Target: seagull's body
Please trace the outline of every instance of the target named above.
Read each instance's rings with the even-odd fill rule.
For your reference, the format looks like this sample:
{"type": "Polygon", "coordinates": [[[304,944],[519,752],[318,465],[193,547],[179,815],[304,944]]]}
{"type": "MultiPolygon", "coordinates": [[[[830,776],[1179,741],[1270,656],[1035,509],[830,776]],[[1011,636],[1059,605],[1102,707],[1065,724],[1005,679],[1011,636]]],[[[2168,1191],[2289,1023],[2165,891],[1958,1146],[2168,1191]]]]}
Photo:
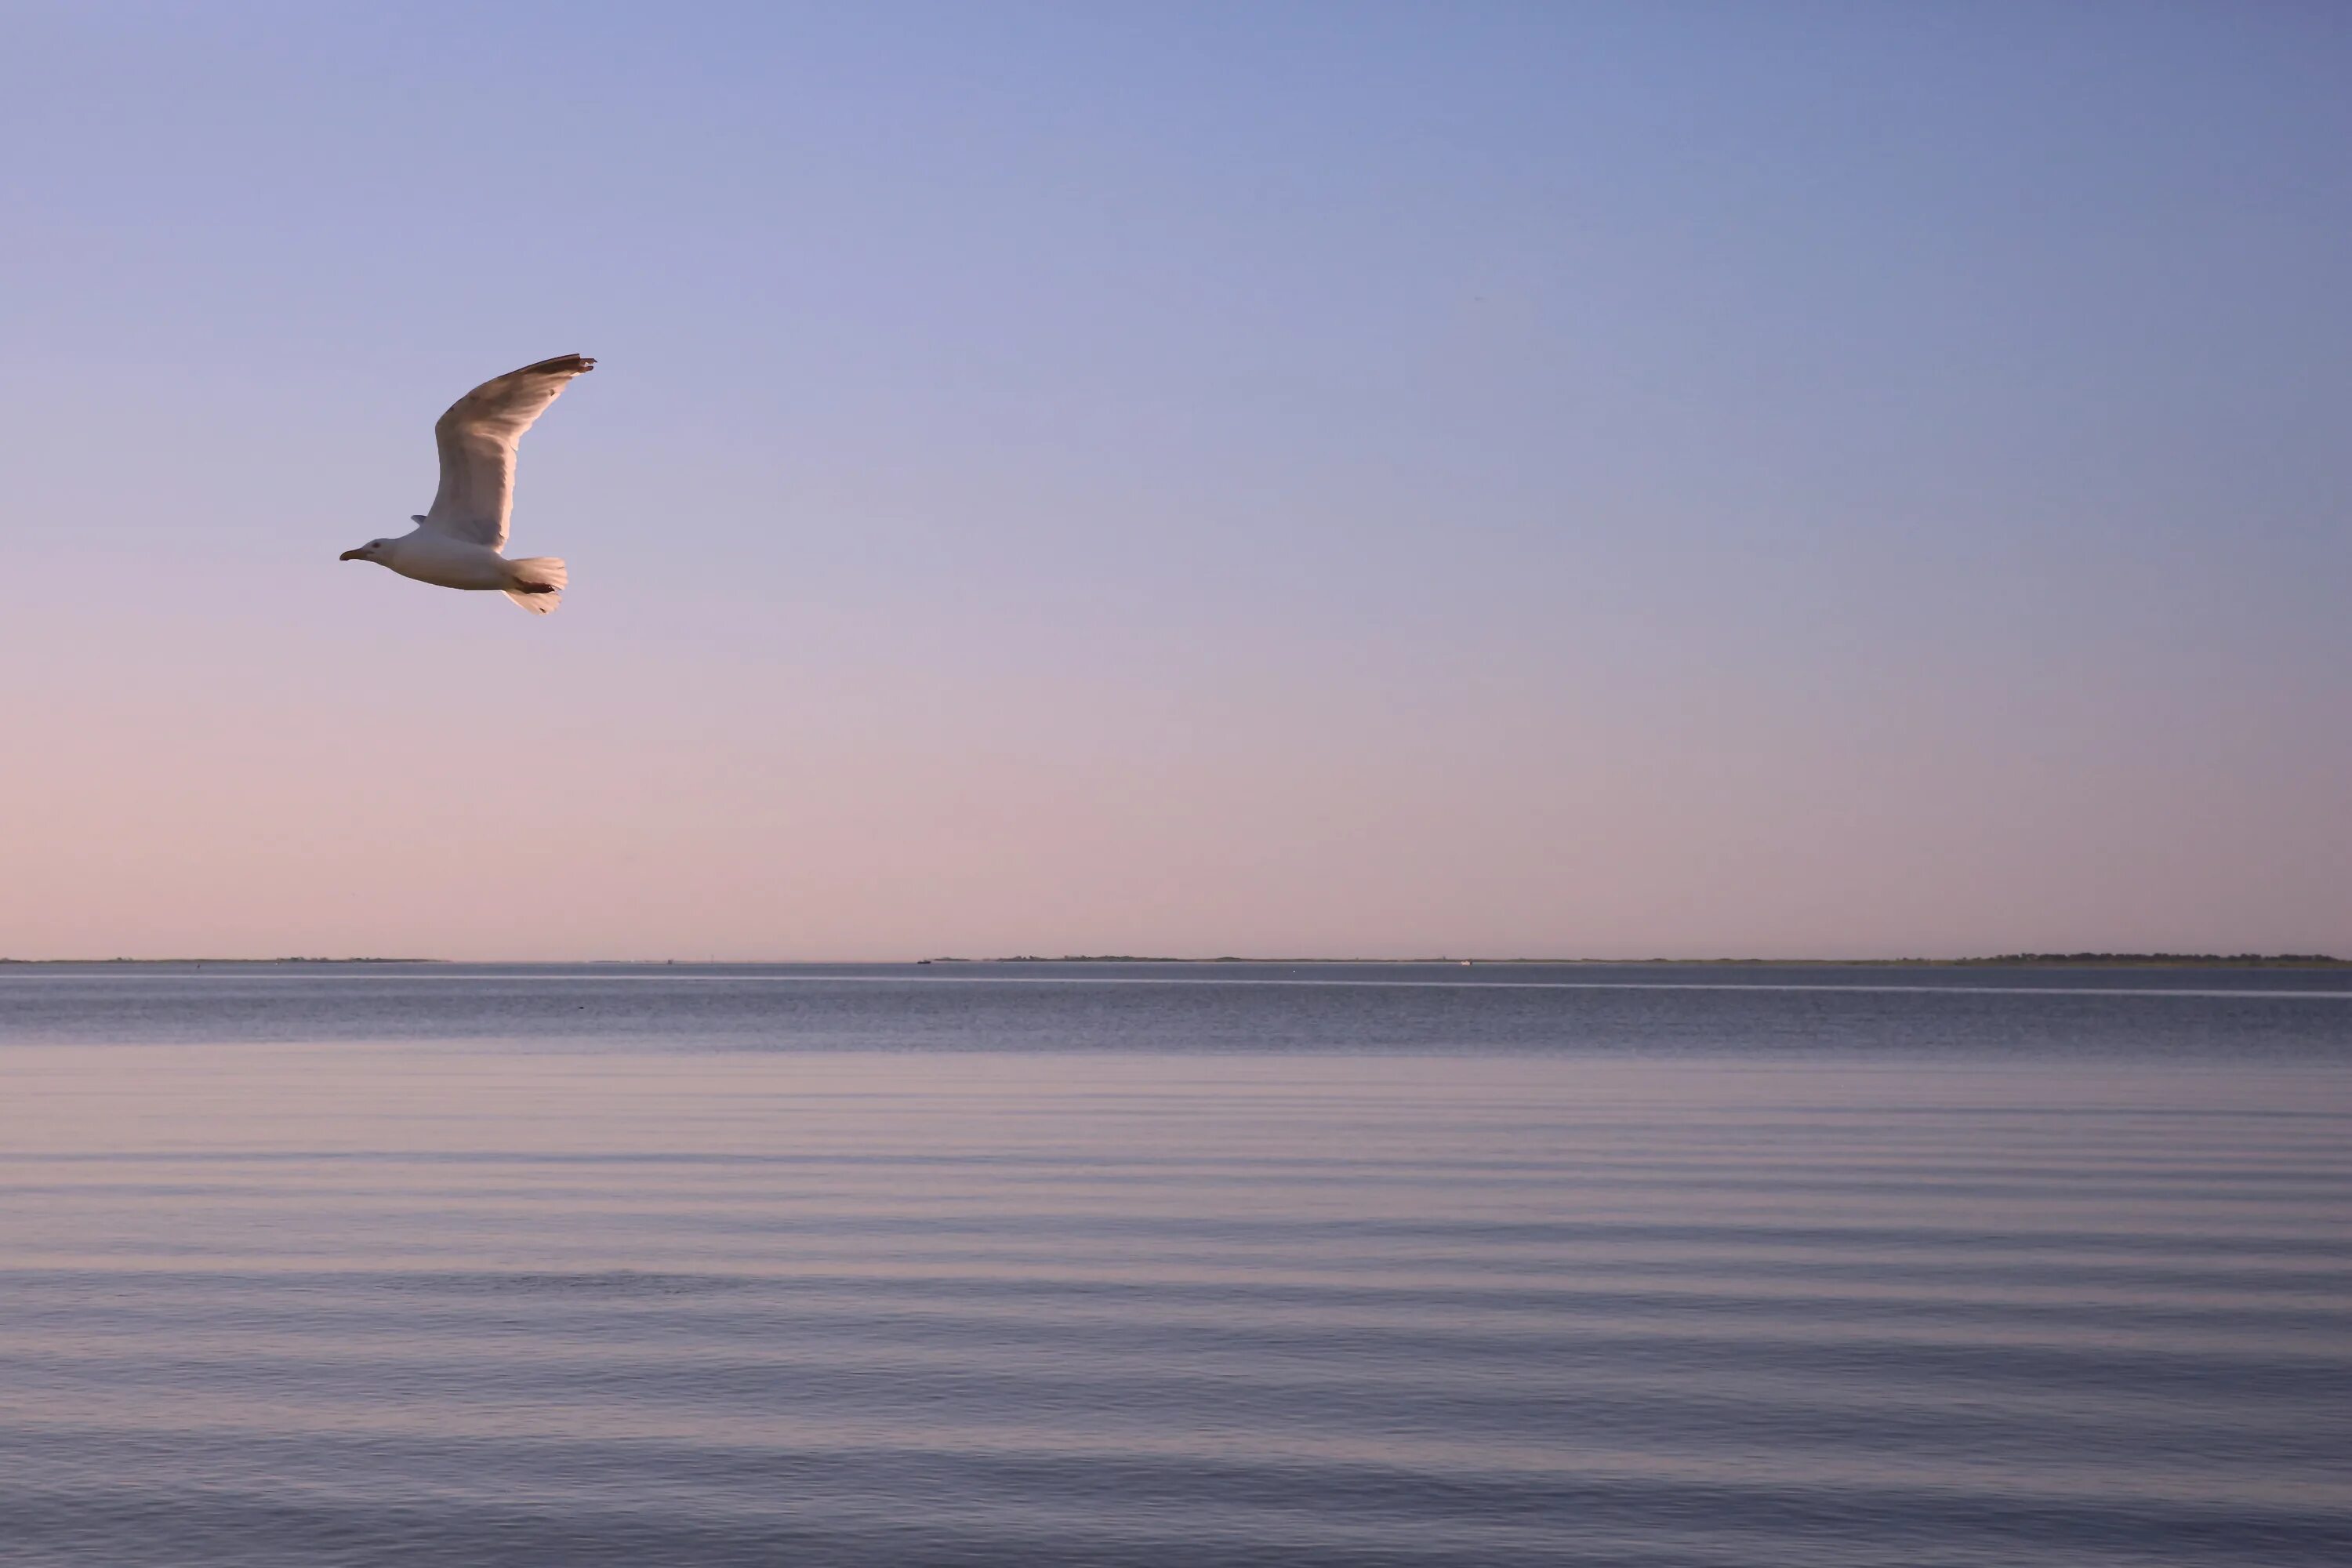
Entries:
{"type": "Polygon", "coordinates": [[[341,559],[373,561],[411,579],[454,589],[500,592],[537,615],[549,613],[559,605],[568,577],[563,561],[551,556],[509,560],[502,555],[511,510],[516,447],[521,437],[573,377],[593,369],[595,361],[575,354],[543,361],[486,382],[453,404],[436,425],[441,481],[430,511],[414,518],[415,530],[396,539],[379,539],[343,553],[341,559]]]}
{"type": "Polygon", "coordinates": [[[509,563],[492,547],[452,537],[422,522],[411,534],[394,540],[378,560],[396,573],[424,583],[461,590],[505,590],[509,585],[509,573],[520,563],[509,563]]]}

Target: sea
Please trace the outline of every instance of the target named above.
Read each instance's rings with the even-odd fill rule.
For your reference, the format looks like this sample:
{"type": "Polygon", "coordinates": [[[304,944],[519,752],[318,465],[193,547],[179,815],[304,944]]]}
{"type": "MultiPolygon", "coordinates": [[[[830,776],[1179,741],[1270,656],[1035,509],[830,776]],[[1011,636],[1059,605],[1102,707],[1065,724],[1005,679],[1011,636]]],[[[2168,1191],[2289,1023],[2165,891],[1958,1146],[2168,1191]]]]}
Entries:
{"type": "Polygon", "coordinates": [[[0,964],[0,1563],[14,1568],[664,1565],[1403,1568],[2002,1568],[2352,1563],[2352,972],[2339,969],[1019,963],[874,966],[300,964],[0,964]]]}

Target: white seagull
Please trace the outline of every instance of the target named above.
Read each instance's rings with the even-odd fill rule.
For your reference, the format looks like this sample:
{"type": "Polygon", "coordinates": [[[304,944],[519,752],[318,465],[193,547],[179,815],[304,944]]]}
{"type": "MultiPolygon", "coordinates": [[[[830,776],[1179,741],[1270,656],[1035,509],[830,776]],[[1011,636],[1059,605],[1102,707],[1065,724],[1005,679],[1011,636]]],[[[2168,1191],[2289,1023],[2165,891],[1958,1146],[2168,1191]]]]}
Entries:
{"type": "Polygon", "coordinates": [[[341,561],[372,561],[414,580],[454,589],[499,591],[533,614],[547,615],[559,605],[567,580],[565,563],[551,556],[508,560],[500,553],[508,539],[518,441],[572,379],[593,369],[596,361],[575,353],[540,362],[486,382],[452,405],[434,426],[440,463],[440,485],[429,512],[412,518],[417,528],[398,539],[377,539],[341,554],[341,561]]]}

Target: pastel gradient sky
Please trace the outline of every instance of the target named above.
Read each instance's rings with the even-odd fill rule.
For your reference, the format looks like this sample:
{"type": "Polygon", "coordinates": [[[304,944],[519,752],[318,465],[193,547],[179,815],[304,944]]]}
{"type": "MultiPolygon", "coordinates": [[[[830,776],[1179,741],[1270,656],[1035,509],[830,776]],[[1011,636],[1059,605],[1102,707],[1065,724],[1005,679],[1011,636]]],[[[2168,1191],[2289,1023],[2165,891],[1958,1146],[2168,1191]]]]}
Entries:
{"type": "Polygon", "coordinates": [[[2352,9],[2316,5],[11,5],[0,55],[0,954],[824,958],[1012,953],[1895,956],[2043,949],[2352,949],[2352,9]],[[482,377],[571,350],[602,360],[525,441],[513,548],[568,557],[574,588],[550,620],[334,559],[430,501],[433,417],[482,377]]]}

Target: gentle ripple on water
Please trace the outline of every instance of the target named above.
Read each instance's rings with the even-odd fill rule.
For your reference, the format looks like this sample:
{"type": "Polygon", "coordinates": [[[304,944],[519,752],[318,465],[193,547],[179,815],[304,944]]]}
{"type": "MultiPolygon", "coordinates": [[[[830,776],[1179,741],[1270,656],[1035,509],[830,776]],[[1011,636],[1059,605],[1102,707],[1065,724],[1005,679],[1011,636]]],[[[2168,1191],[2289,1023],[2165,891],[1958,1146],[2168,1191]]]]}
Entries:
{"type": "Polygon", "coordinates": [[[2352,1076],[2304,1046],[2241,1062],[1938,1057],[1869,1061],[1549,1054],[801,1051],[443,1044],[100,1044],[0,1046],[0,1561],[30,1568],[390,1563],[1648,1565],[2336,1564],[2352,1559],[2352,1076]]]}

